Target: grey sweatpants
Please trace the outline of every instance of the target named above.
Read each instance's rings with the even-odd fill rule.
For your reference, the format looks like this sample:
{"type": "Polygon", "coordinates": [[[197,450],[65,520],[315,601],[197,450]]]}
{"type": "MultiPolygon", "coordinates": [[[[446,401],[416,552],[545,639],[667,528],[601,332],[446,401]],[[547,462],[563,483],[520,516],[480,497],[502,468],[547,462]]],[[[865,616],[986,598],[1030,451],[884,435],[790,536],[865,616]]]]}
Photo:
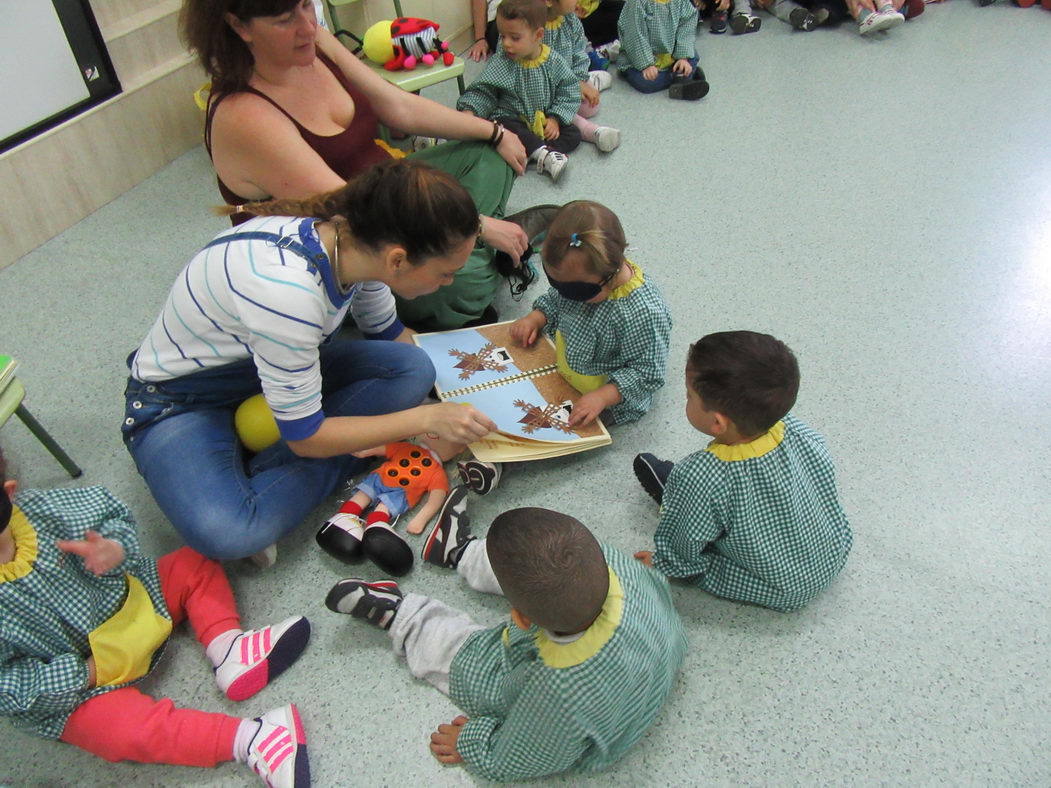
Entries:
{"type": "MultiPolygon", "coordinates": [[[[395,653],[405,657],[409,669],[413,676],[427,681],[447,695],[449,691],[449,673],[453,659],[471,634],[486,628],[474,622],[469,616],[434,599],[422,595],[410,593],[405,596],[388,631],[395,653]]],[[[461,575],[472,589],[485,593],[496,594],[502,593],[487,556],[484,539],[475,541],[465,549],[457,567],[457,573],[461,575]]]]}

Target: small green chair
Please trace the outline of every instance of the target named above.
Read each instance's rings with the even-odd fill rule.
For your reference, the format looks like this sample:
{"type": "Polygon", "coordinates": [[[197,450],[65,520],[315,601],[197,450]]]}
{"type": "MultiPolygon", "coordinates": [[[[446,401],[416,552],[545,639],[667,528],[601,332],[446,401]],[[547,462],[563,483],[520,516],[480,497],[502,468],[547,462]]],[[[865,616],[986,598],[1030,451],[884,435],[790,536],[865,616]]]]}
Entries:
{"type": "Polygon", "coordinates": [[[9,356],[0,355],[0,426],[4,425],[12,414],[16,414],[30,431],[74,479],[82,476],[82,471],[34,417],[22,403],[25,396],[25,387],[14,373],[19,363],[9,356]]]}
{"type": "MultiPolygon", "coordinates": [[[[382,65],[366,60],[362,61],[387,81],[409,92],[417,93],[424,88],[453,78],[457,80],[459,93],[463,94],[465,87],[463,76],[465,64],[462,58],[456,57],[451,65],[447,66],[439,63],[432,66],[421,66],[413,70],[405,71],[387,71],[382,65]]],[[[338,38],[350,38],[355,44],[349,47],[354,54],[359,54],[363,45],[362,38],[353,32],[342,27],[338,17],[337,8],[360,2],[362,0],[325,0],[326,10],[333,27],[333,34],[338,38]]],[[[404,16],[400,0],[392,0],[396,18],[404,16]]]]}

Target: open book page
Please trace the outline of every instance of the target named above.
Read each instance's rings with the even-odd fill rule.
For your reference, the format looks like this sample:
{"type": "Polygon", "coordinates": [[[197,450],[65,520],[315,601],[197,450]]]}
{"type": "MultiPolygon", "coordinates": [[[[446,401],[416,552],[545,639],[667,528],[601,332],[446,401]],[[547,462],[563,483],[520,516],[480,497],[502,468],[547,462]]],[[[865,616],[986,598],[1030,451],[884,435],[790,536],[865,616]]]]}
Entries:
{"type": "MultiPolygon", "coordinates": [[[[497,387],[478,390],[467,394],[450,398],[445,401],[469,403],[484,413],[497,424],[500,433],[518,438],[549,442],[571,442],[583,437],[569,427],[568,421],[572,406],[568,398],[549,401],[541,392],[536,384],[546,377],[559,377],[556,372],[541,378],[516,380],[497,387]]],[[[598,431],[590,424],[588,430],[593,435],[598,431]]]]}
{"type": "Polygon", "coordinates": [[[474,329],[462,329],[443,332],[415,335],[414,342],[426,351],[436,369],[436,389],[440,395],[466,388],[496,383],[501,380],[555,365],[554,347],[548,338],[542,337],[530,349],[514,345],[510,331],[511,321],[474,329]]]}

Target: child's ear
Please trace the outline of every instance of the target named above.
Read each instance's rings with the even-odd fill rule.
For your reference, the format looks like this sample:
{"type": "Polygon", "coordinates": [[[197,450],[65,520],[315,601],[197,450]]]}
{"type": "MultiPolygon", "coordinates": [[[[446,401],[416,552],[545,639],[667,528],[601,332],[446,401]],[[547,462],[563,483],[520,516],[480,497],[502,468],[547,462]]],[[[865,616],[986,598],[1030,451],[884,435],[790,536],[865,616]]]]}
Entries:
{"type": "Polygon", "coordinates": [[[13,479],[10,479],[4,482],[3,487],[5,491],[9,497],[13,497],[15,495],[18,485],[17,481],[13,479]]]}
{"type": "Polygon", "coordinates": [[[713,437],[719,437],[725,434],[733,424],[731,420],[723,414],[717,411],[714,411],[712,424],[713,430],[713,437]]]}
{"type": "Polygon", "coordinates": [[[511,618],[514,624],[519,628],[528,631],[532,625],[531,620],[515,608],[511,608],[511,618]]]}

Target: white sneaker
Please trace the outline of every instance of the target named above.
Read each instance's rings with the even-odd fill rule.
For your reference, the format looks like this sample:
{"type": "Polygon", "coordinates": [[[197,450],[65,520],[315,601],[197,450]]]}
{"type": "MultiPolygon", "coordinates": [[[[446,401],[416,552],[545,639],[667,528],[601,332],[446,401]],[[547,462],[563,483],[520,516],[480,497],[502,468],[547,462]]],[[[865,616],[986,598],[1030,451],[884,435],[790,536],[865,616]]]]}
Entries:
{"type": "Polygon", "coordinates": [[[231,641],[221,662],[215,669],[216,683],[230,700],[241,701],[253,696],[295,662],[304,650],[310,637],[310,625],[308,620],[301,616],[293,616],[275,625],[268,626],[262,629],[245,631],[231,641]]]}
{"type": "Polygon", "coordinates": [[[616,39],[595,50],[612,62],[616,61],[621,50],[621,45],[619,39],[616,39]]]}
{"type": "Polygon", "coordinates": [[[601,126],[596,129],[595,134],[595,144],[598,149],[603,152],[609,152],[614,150],[620,145],[620,131],[612,127],[601,126]]]}
{"type": "Polygon", "coordinates": [[[246,763],[263,781],[270,788],[310,788],[310,772],[305,733],[297,708],[293,703],[271,711],[252,721],[259,726],[249,743],[246,763]]]}
{"type": "Polygon", "coordinates": [[[587,82],[598,91],[602,91],[608,89],[612,84],[612,75],[607,71],[600,70],[596,71],[589,71],[587,82]]]}
{"type": "Polygon", "coordinates": [[[905,22],[905,18],[900,12],[890,10],[869,14],[858,26],[860,35],[864,35],[883,30],[888,30],[905,22]]]}
{"type": "Polygon", "coordinates": [[[412,147],[414,152],[420,151],[432,147],[439,145],[443,140],[439,138],[431,136],[423,136],[417,135],[412,137],[412,147]]]}
{"type": "Polygon", "coordinates": [[[268,569],[276,564],[278,546],[276,543],[269,546],[263,550],[249,556],[248,559],[253,564],[260,569],[268,569]]]}
{"type": "Polygon", "coordinates": [[[546,174],[551,178],[553,182],[557,182],[563,171],[568,164],[568,155],[557,151],[547,150],[544,154],[538,157],[537,162],[537,173],[546,174]]]}

